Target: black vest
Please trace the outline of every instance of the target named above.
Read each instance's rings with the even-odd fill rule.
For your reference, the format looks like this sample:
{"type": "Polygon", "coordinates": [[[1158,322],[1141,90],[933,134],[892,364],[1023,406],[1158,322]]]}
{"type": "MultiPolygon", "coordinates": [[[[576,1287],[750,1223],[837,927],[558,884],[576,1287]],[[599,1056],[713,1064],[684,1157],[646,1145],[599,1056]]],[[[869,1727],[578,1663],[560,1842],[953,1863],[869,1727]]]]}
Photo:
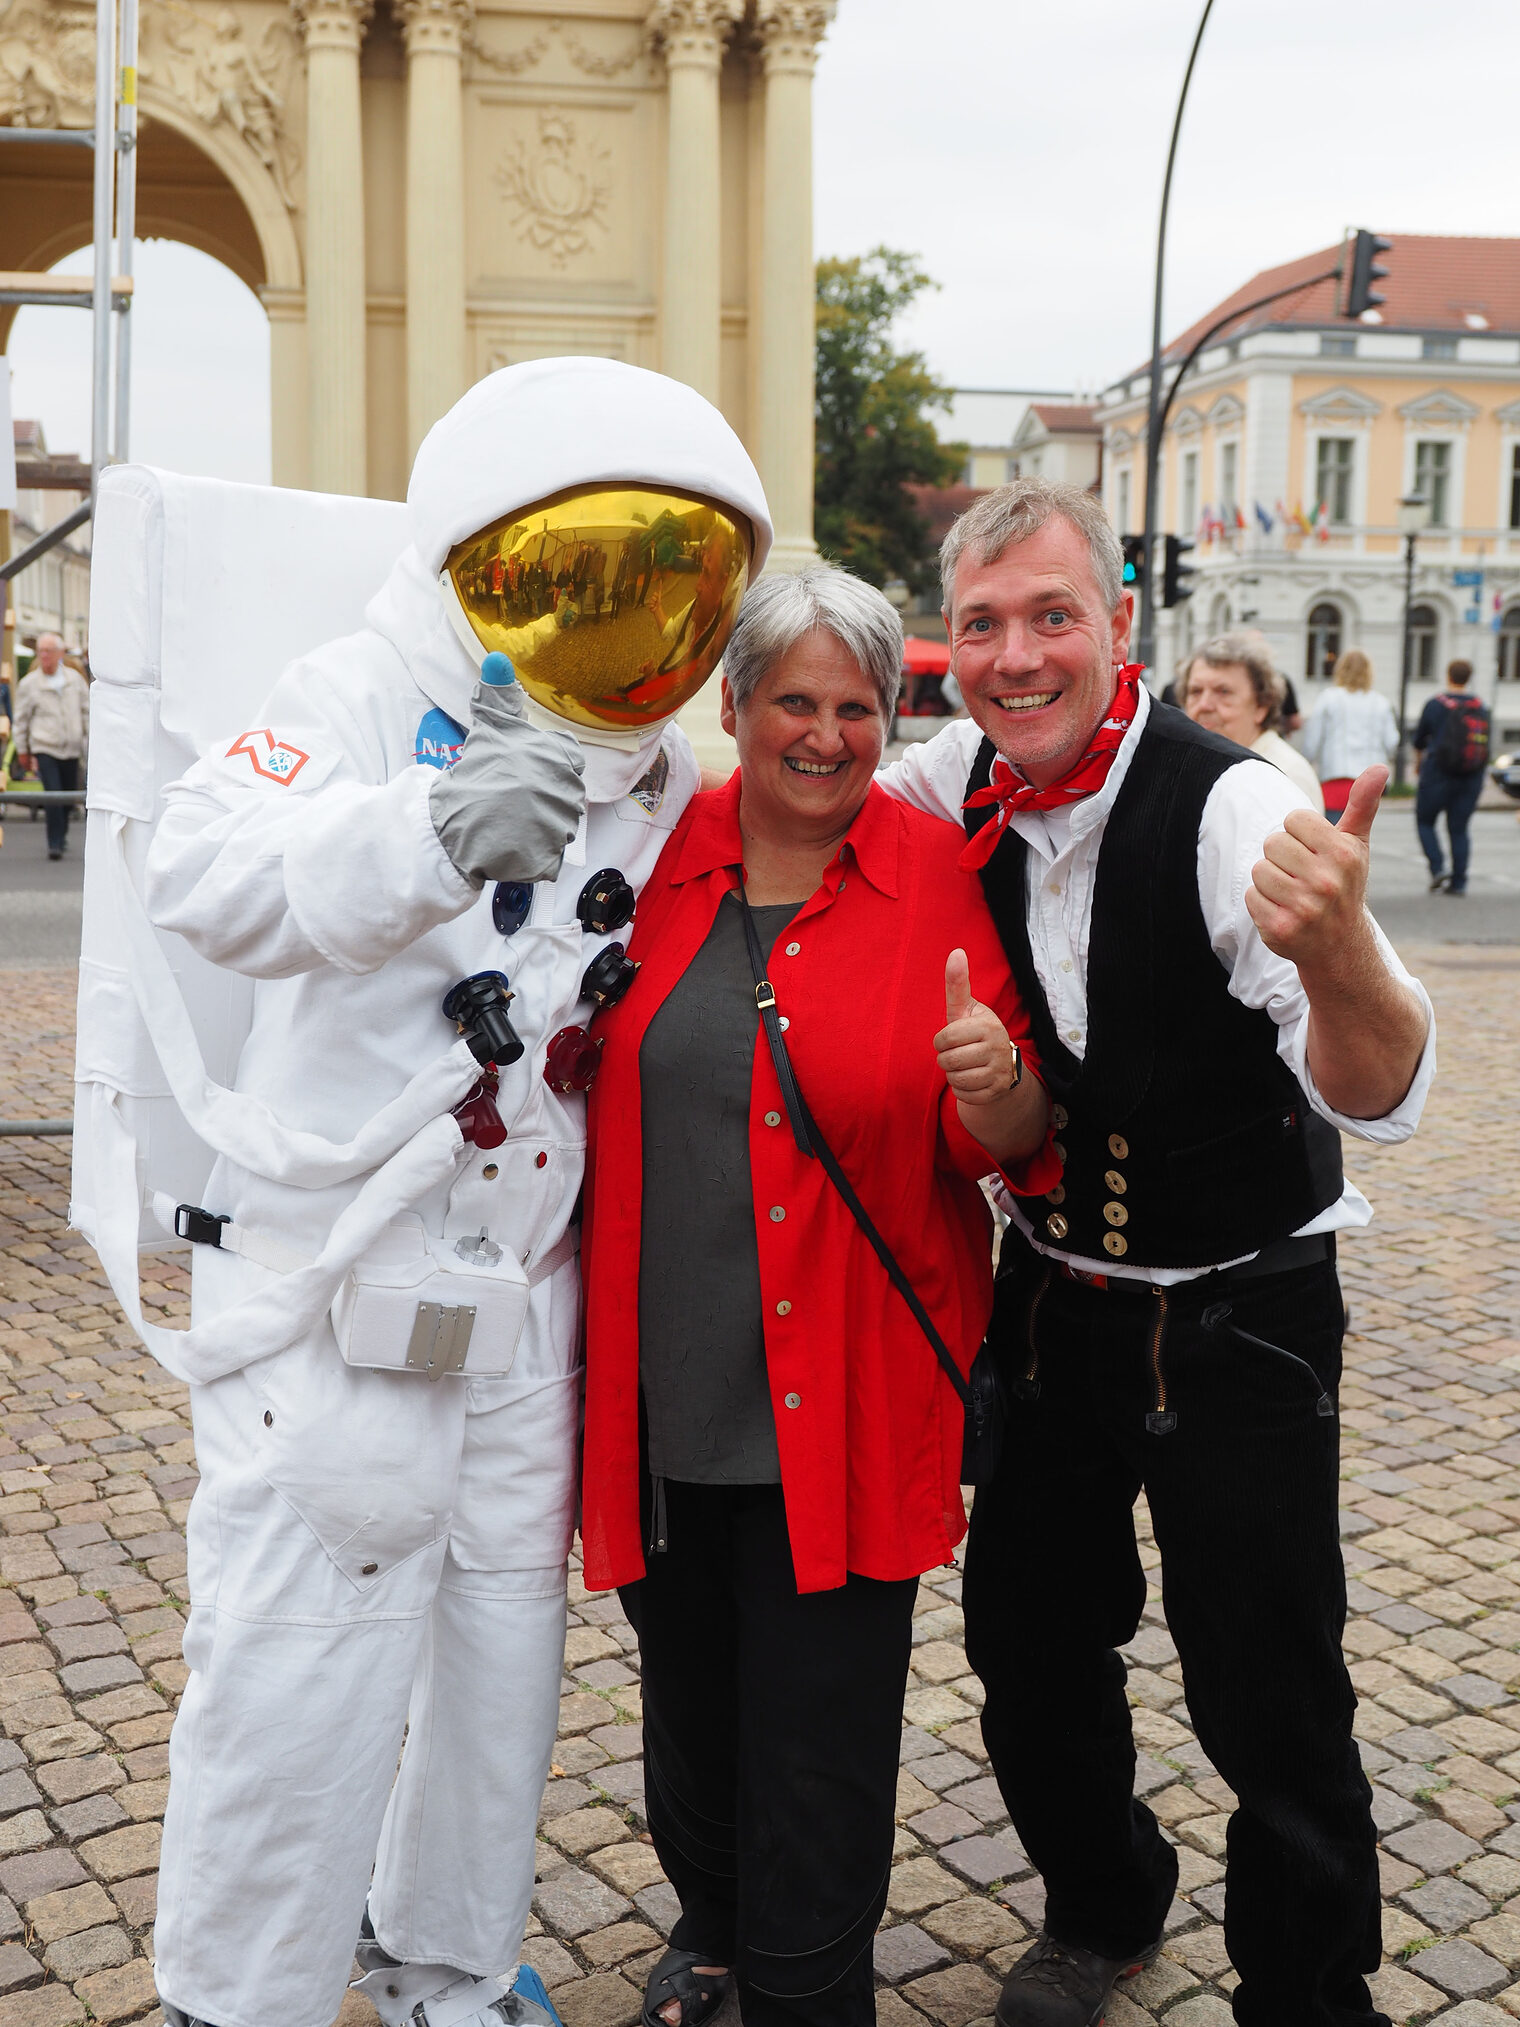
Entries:
{"type": "MultiPolygon", "coordinates": [[[[1240,1257],[1292,1233],[1337,1200],[1343,1190],[1339,1134],[1313,1110],[1276,1049],[1277,1027],[1267,1011],[1248,1009],[1229,994],[1227,973],[1211,947],[1198,895],[1197,840],[1205,802],[1223,772],[1251,756],[1167,706],[1153,705],[1102,836],[1095,881],[1087,985],[1088,1018],[1086,1054],[1080,1061],[1062,1044],[1036,972],[1028,936],[1028,848],[1010,827],[980,876],[1030,1021],[1055,1112],[1064,1179],[1046,1198],[1022,1205],[1038,1237],[1070,1254],[1146,1267],[1203,1267],[1240,1257]]],[[[996,749],[984,738],[968,780],[968,793],[987,784],[996,749]]],[[[994,813],[986,807],[966,813],[967,832],[978,830],[994,813]]]]}

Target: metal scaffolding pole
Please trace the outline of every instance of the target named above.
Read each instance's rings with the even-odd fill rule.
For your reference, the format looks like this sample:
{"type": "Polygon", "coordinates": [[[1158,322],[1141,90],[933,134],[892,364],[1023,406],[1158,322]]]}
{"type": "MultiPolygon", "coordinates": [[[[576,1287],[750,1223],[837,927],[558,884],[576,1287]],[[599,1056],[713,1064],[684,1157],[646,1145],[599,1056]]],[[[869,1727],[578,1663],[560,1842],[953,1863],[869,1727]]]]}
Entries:
{"type": "MultiPolygon", "coordinates": [[[[117,275],[128,278],[133,274],[137,173],[137,57],[139,0],[121,0],[119,47],[120,75],[117,112],[116,144],[119,160],[116,210],[118,242],[117,275]]],[[[132,297],[128,293],[117,304],[114,439],[114,461],[124,463],[129,459],[132,321],[132,297]]]]}
{"type": "Polygon", "coordinates": [[[92,427],[91,443],[92,501],[101,470],[109,460],[112,283],[111,268],[115,153],[114,140],[116,84],[116,0],[96,0],[95,152],[94,157],[92,427]]]}

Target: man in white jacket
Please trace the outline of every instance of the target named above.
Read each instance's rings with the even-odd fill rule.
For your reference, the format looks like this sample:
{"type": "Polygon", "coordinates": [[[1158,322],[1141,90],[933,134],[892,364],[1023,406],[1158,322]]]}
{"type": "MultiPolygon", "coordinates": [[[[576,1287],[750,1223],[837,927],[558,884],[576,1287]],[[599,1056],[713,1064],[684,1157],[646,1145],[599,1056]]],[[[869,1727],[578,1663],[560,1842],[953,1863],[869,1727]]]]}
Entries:
{"type": "MultiPolygon", "coordinates": [[[[330,1320],[191,1394],[201,1484],[189,1515],[189,1681],[173,1737],[156,1935],[157,1981],[171,2027],[330,2027],[358,1944],[363,1988],[387,2022],[452,2027],[532,2017],[510,1984],[533,1889],[535,1817],[556,1731],[577,1432],[579,1288],[573,1223],[584,1150],[583,1044],[553,1040],[590,1020],[583,975],[620,927],[636,893],[698,781],[691,749],[667,716],[719,658],[745,579],[763,564],[771,529],[755,470],[723,419],[689,388],[609,361],[576,358],[508,369],[475,386],[422,444],[408,494],[414,540],[369,608],[367,628],[292,665],[254,726],[203,759],[170,793],[146,869],[150,913],[217,963],[259,981],[236,1083],[282,1125],[347,1146],[459,1039],[441,1001],[461,979],[505,972],[521,1056],[496,1048],[498,1130],[486,1093],[460,1111],[474,1145],[442,1114],[448,1142],[409,1208],[429,1242],[476,1260],[509,1250],[528,1272],[527,1317],[508,1369],[477,1378],[365,1369],[362,1342],[342,1354],[330,1320]],[[655,496],[618,598],[576,599],[596,570],[585,514],[548,569],[567,499],[637,492],[655,496]],[[500,660],[475,675],[515,587],[537,615],[519,689],[500,660]],[[669,650],[597,700],[572,670],[617,663],[631,624],[669,650]],[[517,552],[498,542],[482,577],[479,538],[516,517],[517,552]],[[714,590],[715,526],[726,530],[740,560],[714,590]],[[531,678],[539,652],[563,650],[562,691],[531,678]],[[533,569],[518,573],[528,521],[545,531],[533,569]]],[[[265,1318],[367,1186],[365,1176],[303,1188],[221,1158],[195,1217],[194,1326],[250,1300],[265,1318]]],[[[463,1058],[444,1106],[463,1098],[475,1065],[463,1058]]]]}

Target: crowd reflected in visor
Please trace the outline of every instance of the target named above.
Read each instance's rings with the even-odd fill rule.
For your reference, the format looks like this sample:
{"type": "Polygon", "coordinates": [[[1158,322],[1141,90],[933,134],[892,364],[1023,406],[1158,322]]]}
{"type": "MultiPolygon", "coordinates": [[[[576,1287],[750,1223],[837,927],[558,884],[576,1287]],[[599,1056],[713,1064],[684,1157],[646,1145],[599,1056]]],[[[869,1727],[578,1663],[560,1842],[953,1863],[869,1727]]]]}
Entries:
{"type": "Polygon", "coordinates": [[[636,732],[677,711],[713,672],[728,641],[749,576],[751,536],[747,521],[704,499],[631,486],[571,491],[512,514],[455,547],[445,569],[471,628],[486,650],[507,654],[528,697],[572,723],[603,731],[636,732]]]}

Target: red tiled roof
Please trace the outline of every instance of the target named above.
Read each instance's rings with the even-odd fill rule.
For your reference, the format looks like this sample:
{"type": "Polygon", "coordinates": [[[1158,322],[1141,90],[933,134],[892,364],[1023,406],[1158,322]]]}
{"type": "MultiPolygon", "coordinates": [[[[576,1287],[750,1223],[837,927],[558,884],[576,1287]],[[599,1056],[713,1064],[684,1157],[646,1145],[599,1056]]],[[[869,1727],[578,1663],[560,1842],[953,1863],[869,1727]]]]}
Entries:
{"type": "MultiPolygon", "coordinates": [[[[1389,272],[1373,286],[1382,296],[1381,329],[1520,335],[1520,239],[1386,234],[1392,249],[1377,262],[1389,272]],[[1470,314],[1486,317],[1486,326],[1468,324],[1470,314]]],[[[1327,247],[1258,274],[1168,344],[1166,358],[1179,359],[1197,338],[1237,303],[1244,305],[1265,294],[1335,267],[1339,248],[1327,247]]],[[[1335,281],[1312,283],[1225,328],[1220,339],[1270,325],[1319,326],[1337,323],[1335,281]]],[[[1342,319],[1341,326],[1349,331],[1355,327],[1342,319]]]]}
{"type": "Polygon", "coordinates": [[[1102,427],[1096,422],[1096,411],[1092,405],[1031,403],[1031,410],[1050,433],[1079,433],[1099,435],[1102,427]]]}

